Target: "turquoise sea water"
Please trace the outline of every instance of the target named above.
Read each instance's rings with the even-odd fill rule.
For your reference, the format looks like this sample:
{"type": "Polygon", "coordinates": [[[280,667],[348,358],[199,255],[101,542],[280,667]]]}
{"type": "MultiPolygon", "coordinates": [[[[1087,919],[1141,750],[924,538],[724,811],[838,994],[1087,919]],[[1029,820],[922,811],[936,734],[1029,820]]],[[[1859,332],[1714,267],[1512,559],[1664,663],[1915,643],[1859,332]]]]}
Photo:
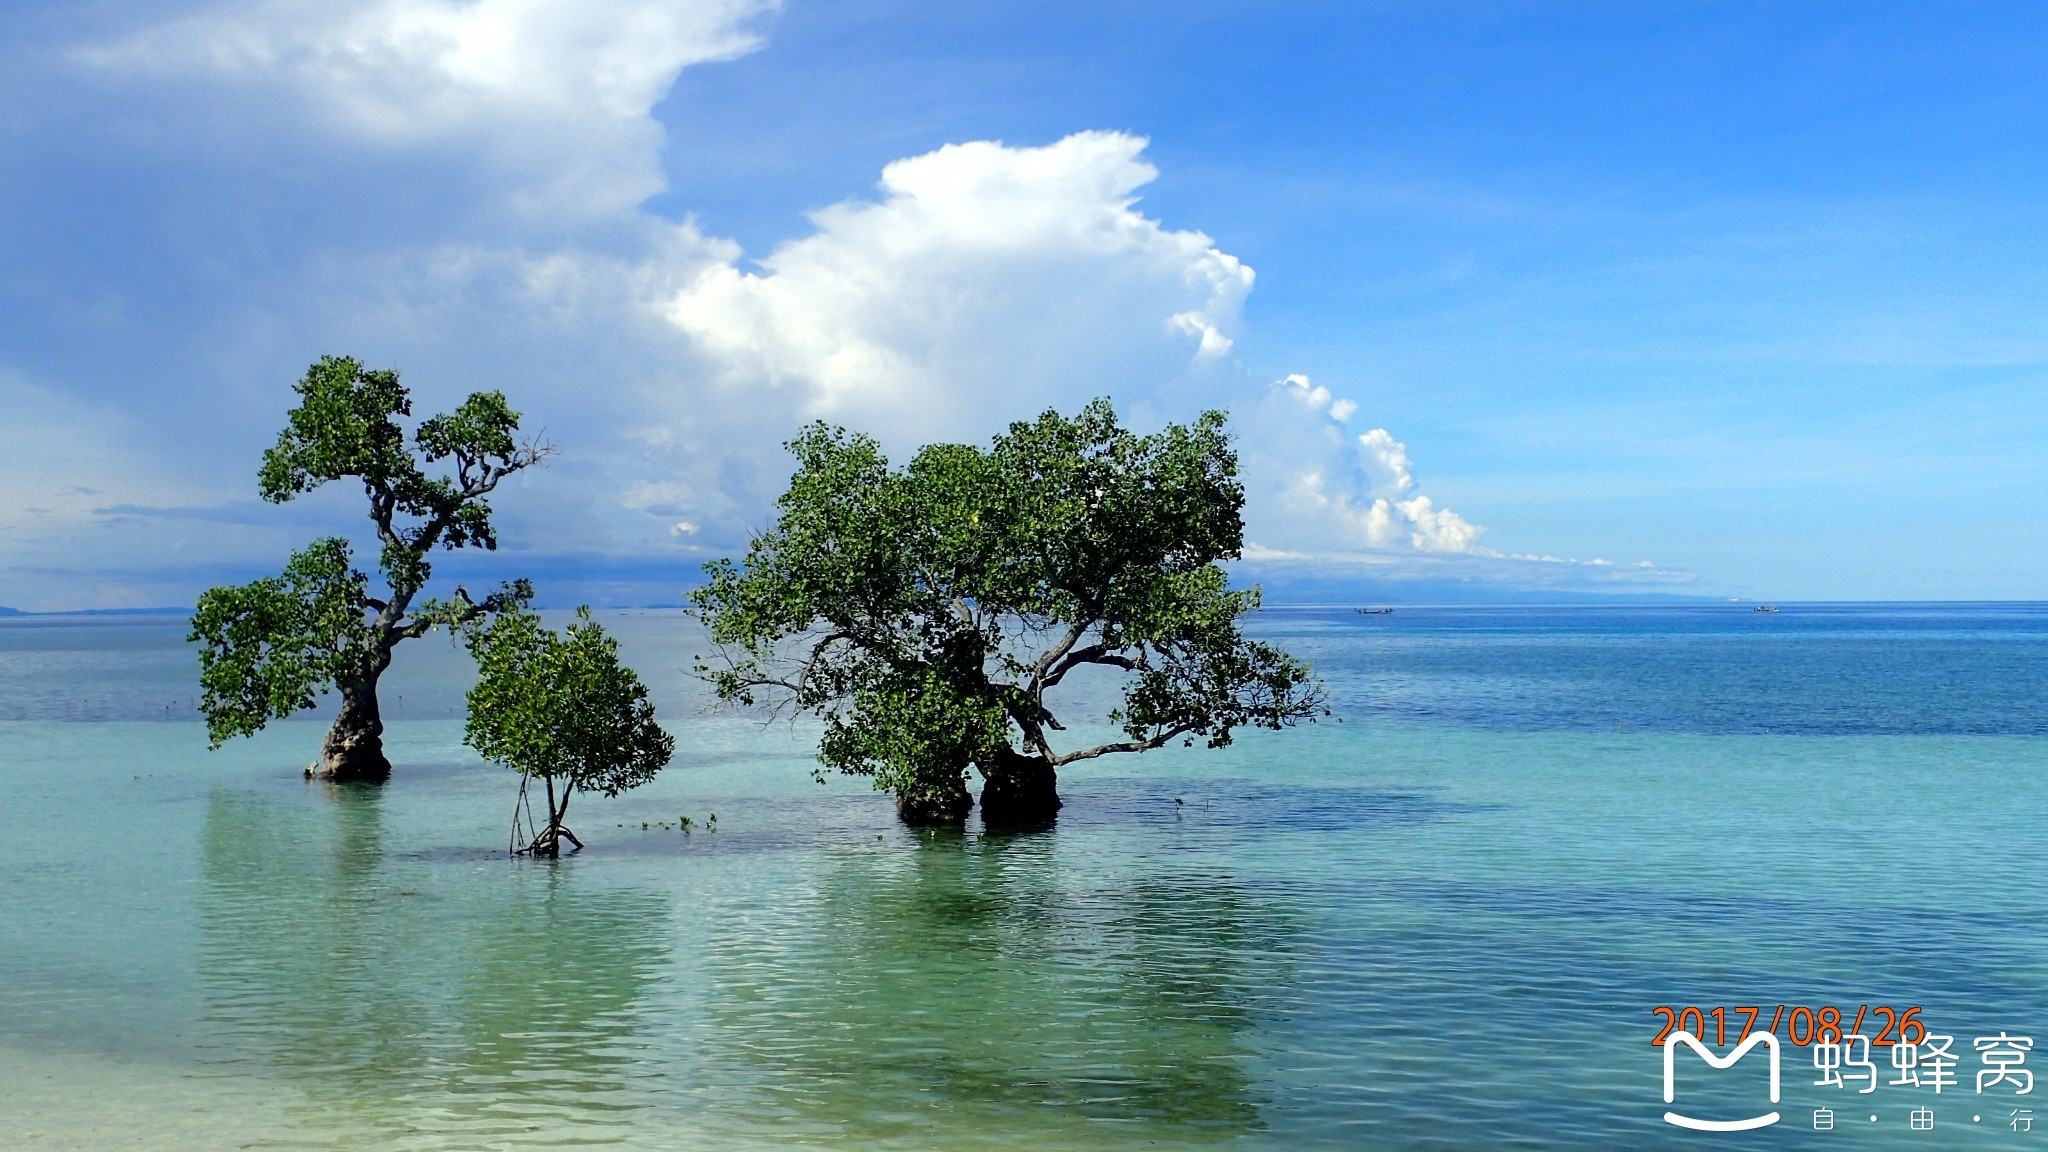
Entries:
{"type": "MultiPolygon", "coordinates": [[[[176,620],[0,623],[0,775],[12,852],[0,876],[0,1129],[27,1148],[951,1148],[2048,1147],[2048,1132],[2010,1130],[2032,1097],[1974,1088],[1976,1036],[2048,1037],[2048,607],[1791,607],[1772,617],[1737,609],[1270,611],[1259,628],[1317,661],[1342,719],[1226,749],[1102,759],[1062,778],[1068,805],[1053,831],[1012,837],[911,832],[861,780],[810,781],[807,730],[707,712],[684,675],[695,636],[673,612],[611,617],[680,739],[676,766],[652,787],[571,813],[590,849],[552,866],[504,857],[515,782],[460,746],[461,661],[444,643],[412,645],[386,691],[397,777],[383,790],[308,785],[296,773],[318,745],[319,723],[290,723],[212,754],[189,711],[194,669],[176,620]],[[1900,1087],[1882,1048],[1875,1093],[1816,1086],[1810,1049],[1783,1044],[1782,1123],[1751,1134],[1691,1134],[1665,1124],[1656,1006],[1868,1006],[1909,1007],[1956,1044],[1959,1088],[1900,1087]]],[[[1766,1110],[1760,1052],[1726,1073],[1681,1066],[1682,1109],[1728,1118],[1766,1110]]]]}

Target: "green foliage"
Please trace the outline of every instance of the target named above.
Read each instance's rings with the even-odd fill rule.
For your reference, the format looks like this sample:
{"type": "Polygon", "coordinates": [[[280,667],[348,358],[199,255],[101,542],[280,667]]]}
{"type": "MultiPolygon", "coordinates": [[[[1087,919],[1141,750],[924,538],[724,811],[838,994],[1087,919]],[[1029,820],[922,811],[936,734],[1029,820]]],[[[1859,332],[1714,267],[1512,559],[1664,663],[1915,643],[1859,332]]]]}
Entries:
{"type": "Polygon", "coordinates": [[[192,621],[191,638],[201,644],[203,704],[212,745],[216,748],[233,736],[252,735],[270,721],[313,706],[316,695],[351,672],[367,640],[368,626],[361,606],[367,595],[367,577],[351,565],[349,544],[330,536],[291,556],[282,575],[239,586],[215,587],[201,596],[192,621]]]}
{"type": "Polygon", "coordinates": [[[648,782],[671,759],[675,740],[657,724],[646,688],[634,671],[619,664],[617,644],[583,607],[564,635],[542,627],[537,614],[517,608],[464,628],[465,640],[479,667],[479,680],[469,694],[465,741],[487,759],[526,774],[611,796],[648,782]]]}
{"type": "Polygon", "coordinates": [[[503,476],[542,460],[550,450],[537,442],[522,446],[514,440],[520,417],[498,391],[471,394],[456,410],[423,420],[410,438],[396,418],[412,414],[411,398],[394,371],[368,369],[352,358],[325,357],[311,367],[295,388],[300,398],[275,446],[265,454],[259,477],[263,499],[281,504],[333,480],[355,478],[363,484],[384,549],[379,568],[393,589],[417,590],[431,575],[425,558],[435,547],[496,549],[496,537],[486,496],[503,476]],[[453,462],[453,475],[428,475],[421,463],[453,462]]]}
{"type": "Polygon", "coordinates": [[[310,367],[294,388],[300,400],[259,470],[259,490],[266,501],[283,503],[332,481],[352,479],[362,483],[380,545],[378,571],[385,586],[374,595],[368,575],[352,567],[350,545],[340,537],[325,538],[293,556],[282,576],[209,590],[201,599],[189,639],[201,645],[203,707],[215,745],[314,704],[315,696],[334,686],[374,712],[374,686],[398,642],[526,604],[532,588],[520,580],[475,603],[459,588],[455,599],[415,601],[432,575],[428,557],[435,548],[496,547],[487,496],[505,476],[541,461],[552,451],[540,442],[516,443],[519,416],[496,391],[473,394],[454,411],[423,420],[410,437],[398,419],[412,415],[411,397],[395,371],[368,369],[352,358],[325,357],[310,367]],[[448,474],[430,475],[424,466],[448,461],[448,474]]]}
{"type": "Polygon", "coordinates": [[[825,707],[825,730],[818,750],[821,762],[847,772],[872,775],[876,787],[917,801],[938,801],[962,783],[969,763],[987,763],[997,748],[1008,746],[1010,726],[1006,713],[985,684],[951,682],[943,666],[904,665],[899,674],[863,677],[846,699],[825,707]]]}
{"type": "Polygon", "coordinates": [[[404,431],[392,417],[411,414],[411,399],[394,370],[368,370],[352,358],[322,357],[294,387],[302,401],[291,413],[275,447],[266,453],[259,475],[260,492],[265,500],[280,504],[336,478],[361,477],[367,487],[386,490],[401,488],[418,473],[406,446],[404,431]]]}
{"type": "Polygon", "coordinates": [[[826,726],[820,761],[904,795],[953,787],[971,762],[986,774],[1007,749],[1057,765],[1114,751],[1143,751],[1183,737],[1222,747],[1244,725],[1277,728],[1325,713],[1323,692],[1305,664],[1242,634],[1241,619],[1258,606],[1258,590],[1231,590],[1217,562],[1240,554],[1243,494],[1222,412],[1142,437],[1121,428],[1108,401],[1096,401],[1071,419],[1053,412],[1014,425],[987,447],[928,445],[905,467],[892,469],[873,439],[816,423],[788,444],[798,463],[774,527],[755,539],[743,563],[716,561],[692,601],[719,651],[698,667],[723,700],[821,714],[826,726]],[[1086,665],[1125,672],[1124,702],[1110,714],[1129,739],[1060,753],[1049,735],[1063,729],[1044,699],[1070,673],[1086,665]]]}

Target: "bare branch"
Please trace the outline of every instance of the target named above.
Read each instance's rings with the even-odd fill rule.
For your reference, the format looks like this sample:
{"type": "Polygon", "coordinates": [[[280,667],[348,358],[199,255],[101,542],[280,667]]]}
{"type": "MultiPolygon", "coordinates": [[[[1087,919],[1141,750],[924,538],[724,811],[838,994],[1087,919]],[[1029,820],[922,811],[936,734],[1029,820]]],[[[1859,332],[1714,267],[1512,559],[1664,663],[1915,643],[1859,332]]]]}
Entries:
{"type": "Polygon", "coordinates": [[[370,499],[371,515],[381,542],[387,545],[404,546],[393,525],[395,513],[395,496],[387,490],[381,489],[365,481],[365,490],[370,499]]]}
{"type": "Polygon", "coordinates": [[[1142,660],[1135,660],[1113,651],[1106,645],[1100,643],[1073,651],[1042,681],[1041,688],[1049,688],[1057,685],[1070,670],[1083,664],[1098,664],[1116,667],[1126,671],[1135,670],[1143,666],[1142,660]]]}
{"type": "Polygon", "coordinates": [[[504,477],[541,463],[557,453],[556,447],[544,439],[545,428],[520,446],[500,465],[493,465],[487,460],[474,460],[458,455],[457,477],[465,501],[490,493],[504,477]],[[480,467],[481,471],[472,475],[472,467],[480,467]]]}
{"type": "Polygon", "coordinates": [[[1112,753],[1149,751],[1160,747],[1177,737],[1192,730],[1187,727],[1175,727],[1147,739],[1116,742],[1100,745],[1059,756],[1049,757],[1055,767],[1112,753]]]}
{"type": "Polygon", "coordinates": [[[1004,700],[1005,712],[1021,731],[1026,749],[1036,748],[1049,757],[1051,752],[1044,733],[1044,724],[1049,721],[1056,728],[1060,727],[1037,701],[1035,697],[1010,696],[1004,700]]]}
{"type": "Polygon", "coordinates": [[[1060,640],[1042,655],[1036,665],[1033,677],[1034,682],[1042,680],[1049,668],[1068,653],[1095,621],[1083,617],[1075,621],[1060,640]]]}
{"type": "Polygon", "coordinates": [[[808,684],[811,674],[829,646],[836,641],[853,638],[853,634],[846,631],[836,631],[819,639],[812,649],[797,677],[795,685],[788,685],[792,692],[801,694],[803,685],[808,684]]]}

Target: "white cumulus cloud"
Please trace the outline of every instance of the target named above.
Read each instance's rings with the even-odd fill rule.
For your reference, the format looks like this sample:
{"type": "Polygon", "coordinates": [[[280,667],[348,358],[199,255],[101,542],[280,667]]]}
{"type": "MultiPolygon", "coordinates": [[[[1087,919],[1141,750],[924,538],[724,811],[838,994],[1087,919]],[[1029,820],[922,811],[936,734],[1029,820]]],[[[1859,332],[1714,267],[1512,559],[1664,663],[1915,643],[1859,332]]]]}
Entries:
{"type": "Polygon", "coordinates": [[[1311,555],[1394,548],[1439,553],[1489,553],[1477,543],[1484,530],[1415,491],[1417,484],[1406,446],[1383,427],[1352,435],[1344,426],[1358,407],[1296,373],[1274,384],[1251,411],[1246,435],[1248,519],[1251,533],[1261,551],[1311,555]]]}
{"type": "Polygon", "coordinates": [[[666,313],[707,358],[726,387],[748,396],[779,392],[800,416],[830,418],[903,439],[978,435],[1048,405],[1071,409],[1092,396],[1168,386],[1228,351],[1253,271],[1200,232],[1171,230],[1135,209],[1135,191],[1157,177],[1138,136],[1091,130],[1037,148],[988,141],[957,144],[891,163],[883,170],[879,199],[841,203],[814,214],[815,232],[780,246],[752,272],[730,259],[705,270],[670,301],[666,313]]]}
{"type": "Polygon", "coordinates": [[[1404,493],[1413,488],[1415,483],[1406,447],[1403,443],[1396,441],[1385,428],[1375,428],[1356,437],[1360,460],[1371,480],[1373,491],[1404,493]]]}
{"type": "Polygon", "coordinates": [[[1306,574],[1374,579],[1430,577],[1480,581],[1506,587],[1654,587],[1686,584],[1692,575],[1644,561],[1623,567],[1601,557],[1591,560],[1503,552],[1480,542],[1485,529],[1423,494],[1407,446],[1382,427],[1355,434],[1345,426],[1359,407],[1297,373],[1272,384],[1255,404],[1240,412],[1247,502],[1247,543],[1243,557],[1258,575],[1297,579],[1306,574]]]}

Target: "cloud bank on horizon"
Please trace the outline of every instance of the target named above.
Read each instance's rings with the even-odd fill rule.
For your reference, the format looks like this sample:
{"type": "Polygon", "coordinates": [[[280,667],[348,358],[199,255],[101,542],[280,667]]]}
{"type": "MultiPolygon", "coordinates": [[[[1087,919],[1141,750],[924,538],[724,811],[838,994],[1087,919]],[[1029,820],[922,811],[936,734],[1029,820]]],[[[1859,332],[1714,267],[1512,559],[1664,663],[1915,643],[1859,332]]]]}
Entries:
{"type": "MultiPolygon", "coordinates": [[[[1037,148],[967,140],[887,164],[874,196],[848,198],[811,214],[812,229],[750,262],[739,244],[644,209],[661,189],[662,129],[651,113],[684,69],[756,51],[772,0],[386,0],[355,7],[273,0],[219,5],[72,49],[72,66],[110,85],[227,91],[255,141],[312,134],[330,145],[333,173],[398,158],[463,171],[430,221],[347,254],[309,240],[320,274],[260,308],[297,342],[296,364],[329,350],[429,366],[464,387],[501,386],[566,448],[565,462],[502,499],[511,546],[527,553],[673,565],[735,548],[764,520],[787,467],[778,446],[803,420],[824,419],[872,432],[899,455],[930,439],[982,439],[1012,420],[1108,394],[1140,428],[1228,405],[1244,451],[1249,560],[1256,564],[1545,583],[1668,584],[1687,576],[1650,566],[1503,554],[1481,543],[1485,530],[1424,493],[1406,446],[1347,399],[1294,374],[1271,384],[1252,378],[1237,355],[1254,271],[1199,231],[1173,229],[1138,210],[1138,192],[1158,176],[1140,135],[1084,130],[1037,148]],[[598,364],[605,384],[548,368],[598,364]]],[[[94,429],[68,451],[75,465],[0,477],[18,512],[3,526],[19,545],[0,573],[0,603],[59,607],[82,586],[103,602],[163,602],[216,570],[272,567],[319,511],[247,516],[247,474],[180,471],[177,437],[152,439],[148,422],[63,397],[60,383],[0,375],[0,402],[30,415],[0,437],[35,438],[38,426],[94,429]],[[181,577],[119,569],[122,556],[202,553],[181,577]]],[[[191,386],[243,404],[223,430],[253,462],[282,412],[285,379],[267,381],[277,414],[252,405],[248,383],[197,380],[191,386]]]]}

